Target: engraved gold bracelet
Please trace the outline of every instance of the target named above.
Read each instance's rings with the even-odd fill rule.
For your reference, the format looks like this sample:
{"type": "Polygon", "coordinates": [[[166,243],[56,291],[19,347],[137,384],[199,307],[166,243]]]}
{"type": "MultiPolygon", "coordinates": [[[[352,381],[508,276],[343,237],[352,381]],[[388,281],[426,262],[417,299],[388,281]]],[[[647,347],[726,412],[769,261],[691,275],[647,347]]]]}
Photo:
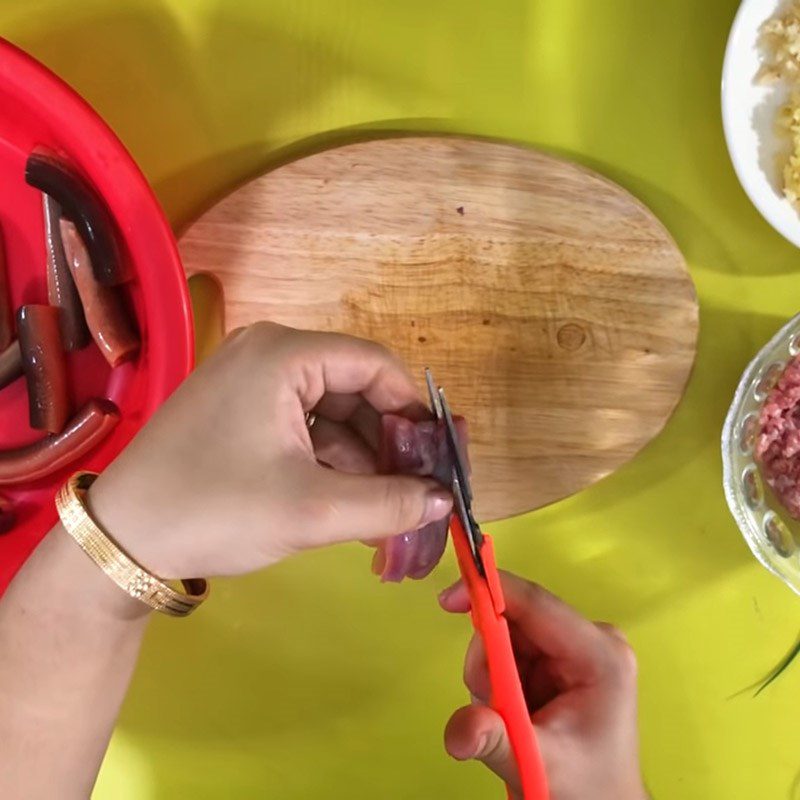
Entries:
{"type": "Polygon", "coordinates": [[[86,506],[86,493],[96,478],[97,474],[88,472],[77,472],[67,481],[56,496],[56,505],[63,527],[89,557],[126,593],[156,610],[171,616],[186,616],[205,600],[209,592],[207,580],[200,578],[185,579],[181,581],[187,593],[176,591],[162,579],[149,572],[126,553],[94,522],[86,506]]]}

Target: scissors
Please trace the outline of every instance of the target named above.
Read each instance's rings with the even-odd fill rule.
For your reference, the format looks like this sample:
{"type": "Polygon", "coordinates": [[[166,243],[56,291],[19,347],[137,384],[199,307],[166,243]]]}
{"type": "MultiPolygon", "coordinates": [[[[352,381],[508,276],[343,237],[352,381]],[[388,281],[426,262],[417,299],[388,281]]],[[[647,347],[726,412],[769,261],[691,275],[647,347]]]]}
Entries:
{"type": "Polygon", "coordinates": [[[443,423],[453,465],[452,487],[454,506],[450,521],[450,529],[461,574],[469,592],[473,627],[482,638],[487,660],[491,690],[490,706],[503,718],[520,778],[524,800],[548,800],[549,794],[545,770],[517,669],[507,621],[504,616],[505,604],[490,535],[483,534],[472,513],[472,493],[467,466],[458,441],[452,413],[443,389],[435,384],[430,370],[426,369],[425,374],[432,412],[437,420],[443,423]]]}

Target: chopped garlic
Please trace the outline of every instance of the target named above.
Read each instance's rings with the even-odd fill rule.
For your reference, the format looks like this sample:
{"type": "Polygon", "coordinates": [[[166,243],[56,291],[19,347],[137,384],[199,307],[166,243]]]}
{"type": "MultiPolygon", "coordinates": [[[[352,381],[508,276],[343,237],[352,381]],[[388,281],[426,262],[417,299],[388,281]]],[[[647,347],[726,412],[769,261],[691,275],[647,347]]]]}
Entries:
{"type": "Polygon", "coordinates": [[[774,84],[783,79],[792,89],[789,101],[778,113],[776,126],[780,135],[789,137],[791,141],[790,153],[783,168],[783,190],[786,197],[791,203],[800,209],[800,0],[795,0],[779,15],[765,22],[761,29],[761,43],[770,59],[764,64],[756,77],[758,83],[766,85],[774,84]]]}

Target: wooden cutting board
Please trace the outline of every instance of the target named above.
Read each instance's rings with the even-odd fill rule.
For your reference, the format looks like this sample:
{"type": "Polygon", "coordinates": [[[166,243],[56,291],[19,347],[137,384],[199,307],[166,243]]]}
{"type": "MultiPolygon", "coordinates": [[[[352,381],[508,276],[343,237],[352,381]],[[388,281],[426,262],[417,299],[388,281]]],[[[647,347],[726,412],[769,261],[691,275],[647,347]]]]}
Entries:
{"type": "Polygon", "coordinates": [[[204,214],[181,238],[181,251],[188,274],[211,272],[222,282],[227,330],[264,318],[299,327],[343,331],[380,341],[401,353],[421,379],[425,364],[446,388],[453,407],[469,419],[478,511],[481,519],[497,519],[536,508],[587,487],[629,460],[662,429],[683,393],[695,356],[698,322],[697,298],[683,258],[669,234],[648,209],[616,184],[578,165],[514,145],[454,137],[409,137],[356,143],[310,156],[278,168],[239,188],[204,214]]]}

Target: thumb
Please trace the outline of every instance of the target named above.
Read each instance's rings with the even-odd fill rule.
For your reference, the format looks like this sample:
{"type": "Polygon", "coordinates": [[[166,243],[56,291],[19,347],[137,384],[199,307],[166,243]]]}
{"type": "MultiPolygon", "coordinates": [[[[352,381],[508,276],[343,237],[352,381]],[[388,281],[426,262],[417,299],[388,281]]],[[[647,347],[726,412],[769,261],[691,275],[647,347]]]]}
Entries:
{"type": "Polygon", "coordinates": [[[446,516],[452,507],[452,494],[433,480],[407,476],[358,475],[339,472],[331,469],[320,468],[314,474],[311,492],[324,512],[316,533],[325,539],[320,544],[350,540],[386,537],[416,529],[446,516]]]}
{"type": "Polygon", "coordinates": [[[445,731],[445,748],[450,755],[458,760],[476,759],[482,762],[508,785],[513,792],[519,792],[519,778],[502,718],[493,710],[482,704],[477,703],[458,709],[450,718],[445,731]]]}

